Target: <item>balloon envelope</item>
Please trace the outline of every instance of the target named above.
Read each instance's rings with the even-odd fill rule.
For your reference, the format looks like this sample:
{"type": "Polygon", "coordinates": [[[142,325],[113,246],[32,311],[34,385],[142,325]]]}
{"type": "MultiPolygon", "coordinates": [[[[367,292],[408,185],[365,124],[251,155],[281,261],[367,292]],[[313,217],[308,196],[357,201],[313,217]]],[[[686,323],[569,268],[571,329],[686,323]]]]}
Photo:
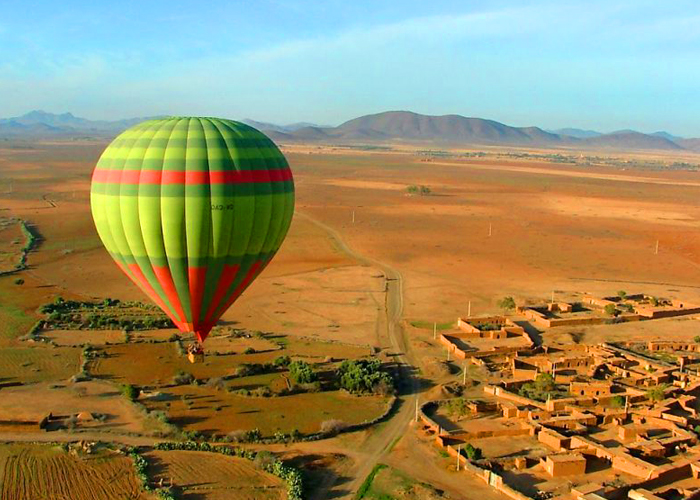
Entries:
{"type": "Polygon", "coordinates": [[[202,342],[216,322],[267,265],[281,245],[290,225],[294,208],[294,186],[291,172],[284,156],[269,138],[252,127],[234,121],[212,118],[174,117],[143,122],[123,132],[103,152],[93,173],[91,189],[91,208],[96,228],[105,247],[119,266],[173,321],[184,332],[194,332],[202,342]]]}

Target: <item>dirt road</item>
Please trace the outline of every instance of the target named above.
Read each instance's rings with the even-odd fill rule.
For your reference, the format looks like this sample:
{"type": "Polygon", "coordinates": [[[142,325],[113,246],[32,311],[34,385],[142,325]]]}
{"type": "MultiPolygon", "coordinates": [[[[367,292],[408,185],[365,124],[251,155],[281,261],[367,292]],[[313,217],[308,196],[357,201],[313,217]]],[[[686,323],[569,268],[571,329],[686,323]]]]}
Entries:
{"type": "MultiPolygon", "coordinates": [[[[376,464],[381,461],[391,450],[392,445],[406,432],[409,423],[413,417],[419,385],[411,372],[414,361],[408,347],[401,323],[403,308],[403,277],[398,270],[384,263],[356,252],[347,245],[336,230],[306,214],[297,212],[296,216],[301,217],[311,222],[326,232],[341,251],[362,264],[376,266],[384,271],[387,282],[387,288],[385,309],[387,335],[396,361],[402,368],[403,393],[400,397],[401,403],[398,411],[387,424],[371,435],[362,451],[364,455],[359,463],[354,463],[354,470],[345,471],[352,480],[343,486],[349,491],[345,498],[353,498],[355,493],[376,464]]],[[[325,498],[325,491],[317,491],[315,498],[325,498]]]]}

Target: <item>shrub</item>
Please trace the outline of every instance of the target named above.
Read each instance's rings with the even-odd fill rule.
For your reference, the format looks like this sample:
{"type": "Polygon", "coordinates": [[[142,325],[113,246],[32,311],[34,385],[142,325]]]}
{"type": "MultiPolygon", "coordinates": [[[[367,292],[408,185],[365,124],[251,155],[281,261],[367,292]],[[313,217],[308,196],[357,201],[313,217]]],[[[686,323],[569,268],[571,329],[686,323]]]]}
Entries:
{"type": "Polygon", "coordinates": [[[650,400],[655,401],[662,401],[665,397],[665,390],[667,385],[663,384],[650,389],[646,393],[646,395],[650,400]]]}
{"type": "Polygon", "coordinates": [[[139,388],[133,385],[129,384],[125,384],[120,387],[121,394],[131,401],[135,401],[139,396],[141,392],[139,388]]]}
{"type": "Polygon", "coordinates": [[[306,384],[314,382],[317,378],[316,374],[308,363],[304,361],[298,360],[290,363],[289,368],[290,376],[295,383],[300,384],[306,384]]]}
{"type": "Polygon", "coordinates": [[[340,387],[352,393],[391,393],[394,389],[394,384],[393,380],[389,374],[380,370],[381,366],[381,362],[377,359],[363,359],[359,360],[347,360],[343,362],[337,371],[338,382],[340,387]]]}
{"type": "Polygon", "coordinates": [[[516,308],[516,304],[514,298],[510,296],[507,296],[497,302],[497,306],[504,310],[513,310],[516,308]]]}
{"type": "Polygon", "coordinates": [[[553,376],[547,373],[539,373],[534,382],[524,384],[520,389],[519,394],[522,396],[539,401],[546,401],[547,398],[553,394],[556,389],[553,376]]]}
{"type": "Polygon", "coordinates": [[[246,441],[249,442],[254,443],[258,442],[262,439],[262,435],[259,429],[255,428],[251,430],[246,432],[246,441]]]}
{"type": "Polygon", "coordinates": [[[21,278],[18,278],[14,280],[14,284],[17,285],[23,285],[25,281],[21,278]]]}
{"type": "Polygon", "coordinates": [[[619,298],[624,300],[625,299],[627,295],[626,291],[622,290],[621,290],[617,292],[617,294],[619,298]]]}
{"type": "Polygon", "coordinates": [[[287,367],[289,366],[291,362],[291,358],[287,355],[282,355],[274,359],[273,364],[276,367],[287,367]]]}
{"type": "Polygon", "coordinates": [[[275,456],[271,452],[264,450],[260,450],[257,454],[255,458],[254,463],[257,467],[263,470],[266,470],[273,465],[276,460],[275,456]]]}
{"type": "Polygon", "coordinates": [[[693,340],[694,340],[695,343],[700,343],[700,334],[699,336],[695,336],[693,340]]]}
{"type": "Polygon", "coordinates": [[[225,387],[225,383],[222,377],[213,377],[209,379],[208,380],[206,384],[207,387],[214,388],[218,390],[223,390],[225,387]]]}
{"type": "Polygon", "coordinates": [[[626,401],[625,397],[618,395],[619,396],[614,396],[611,400],[611,406],[615,408],[622,408],[626,405],[626,401]]]}
{"type": "Polygon", "coordinates": [[[227,433],[226,440],[230,442],[239,443],[245,442],[247,437],[247,431],[241,430],[237,430],[227,433]]]}
{"type": "Polygon", "coordinates": [[[173,378],[173,384],[178,385],[183,385],[190,384],[195,381],[195,377],[190,373],[180,370],[176,374],[173,378]]]}
{"type": "Polygon", "coordinates": [[[257,351],[252,347],[248,347],[242,352],[245,354],[253,354],[257,351]]]}
{"type": "Polygon", "coordinates": [[[349,426],[344,422],[337,419],[332,419],[321,422],[320,427],[320,432],[325,435],[332,436],[337,434],[349,426]]]}
{"type": "Polygon", "coordinates": [[[483,454],[481,449],[473,446],[470,442],[469,444],[467,444],[465,448],[465,452],[469,460],[478,460],[482,458],[483,454]]]}
{"type": "Polygon", "coordinates": [[[617,308],[616,308],[615,304],[607,304],[604,308],[605,313],[612,316],[615,316],[617,312],[617,308]]]}

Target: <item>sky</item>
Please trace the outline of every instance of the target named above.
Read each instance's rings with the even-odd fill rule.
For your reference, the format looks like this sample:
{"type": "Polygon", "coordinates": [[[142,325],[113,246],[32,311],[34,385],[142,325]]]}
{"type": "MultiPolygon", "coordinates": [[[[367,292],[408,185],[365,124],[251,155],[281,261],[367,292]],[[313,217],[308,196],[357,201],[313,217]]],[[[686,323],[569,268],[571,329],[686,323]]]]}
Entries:
{"type": "Polygon", "coordinates": [[[454,114],[492,119],[514,126],[569,127],[609,131],[629,128],[646,132],[665,130],[685,137],[700,137],[700,3],[696,0],[653,1],[641,0],[574,1],[362,0],[97,1],[0,1],[0,117],[16,116],[35,109],[73,114],[92,119],[114,119],[168,114],[249,118],[281,124],[303,121],[334,126],[357,116],[390,110],[408,110],[431,115],[454,114]]]}

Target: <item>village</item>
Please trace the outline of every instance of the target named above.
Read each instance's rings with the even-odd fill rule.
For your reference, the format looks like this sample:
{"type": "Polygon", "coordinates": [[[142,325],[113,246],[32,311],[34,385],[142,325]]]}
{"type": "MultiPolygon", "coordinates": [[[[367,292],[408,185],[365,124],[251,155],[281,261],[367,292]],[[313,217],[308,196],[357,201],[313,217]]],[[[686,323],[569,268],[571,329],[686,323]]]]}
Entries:
{"type": "Polygon", "coordinates": [[[544,345],[522,325],[530,323],[546,329],[566,325],[606,324],[613,330],[619,323],[691,315],[700,312],[699,305],[641,295],[620,295],[600,298],[586,295],[577,303],[556,302],[515,308],[518,316],[528,319],[526,323],[504,316],[458,318],[455,331],[440,333],[439,340],[450,358],[464,362],[464,387],[446,386],[443,391],[447,398],[423,402],[416,411],[417,431],[433,439],[436,447],[455,459],[455,469],[484,481],[488,486],[514,500],[544,499],[571,500],[631,499],[646,500],[697,498],[700,493],[700,341],[700,336],[690,341],[656,339],[647,341],[607,342],[596,344],[544,345]],[[481,366],[494,376],[474,391],[467,383],[467,364],[481,366]]]}

